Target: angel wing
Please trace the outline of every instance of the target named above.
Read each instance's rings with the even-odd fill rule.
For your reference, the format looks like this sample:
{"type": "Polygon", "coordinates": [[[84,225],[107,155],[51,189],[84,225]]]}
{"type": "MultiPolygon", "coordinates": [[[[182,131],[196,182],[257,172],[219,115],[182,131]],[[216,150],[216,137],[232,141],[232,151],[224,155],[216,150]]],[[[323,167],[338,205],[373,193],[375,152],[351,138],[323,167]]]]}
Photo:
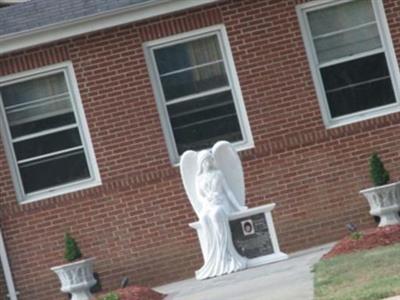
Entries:
{"type": "Polygon", "coordinates": [[[217,168],[221,170],[223,173],[229,186],[234,194],[237,200],[239,205],[245,206],[245,188],[243,171],[241,161],[239,156],[236,151],[230,143],[226,141],[219,141],[213,146],[212,151],[216,164],[217,168]]]}
{"type": "Polygon", "coordinates": [[[197,152],[190,150],[185,151],[181,157],[180,164],[180,168],[181,176],[185,190],[190,202],[198,217],[199,217],[202,210],[202,206],[201,202],[197,199],[196,188],[196,182],[195,182],[197,170],[197,152]]]}

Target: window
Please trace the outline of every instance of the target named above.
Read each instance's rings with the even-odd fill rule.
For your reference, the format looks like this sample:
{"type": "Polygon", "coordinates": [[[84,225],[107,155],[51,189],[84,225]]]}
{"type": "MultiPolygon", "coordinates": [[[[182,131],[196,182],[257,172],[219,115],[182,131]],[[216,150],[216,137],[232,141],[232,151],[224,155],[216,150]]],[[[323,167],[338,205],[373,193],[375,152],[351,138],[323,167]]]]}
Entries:
{"type": "Polygon", "coordinates": [[[230,50],[226,33],[222,25],[151,42],[145,44],[147,59],[165,136],[172,163],[178,163],[180,155],[187,150],[197,150],[209,148],[216,142],[220,140],[226,140],[231,142],[240,150],[248,147],[252,147],[253,143],[244,105],[230,50]]]}
{"type": "Polygon", "coordinates": [[[19,201],[28,202],[100,184],[100,179],[90,139],[71,63],[66,63],[42,69],[0,78],[0,97],[2,117],[2,131],[4,143],[7,148],[7,152],[19,201]]]}
{"type": "Polygon", "coordinates": [[[399,76],[397,64],[384,11],[383,5],[381,0],[328,1],[324,0],[311,2],[298,6],[298,13],[304,40],[314,79],[324,121],[327,127],[334,127],[386,114],[399,110],[398,84],[399,76]]]}

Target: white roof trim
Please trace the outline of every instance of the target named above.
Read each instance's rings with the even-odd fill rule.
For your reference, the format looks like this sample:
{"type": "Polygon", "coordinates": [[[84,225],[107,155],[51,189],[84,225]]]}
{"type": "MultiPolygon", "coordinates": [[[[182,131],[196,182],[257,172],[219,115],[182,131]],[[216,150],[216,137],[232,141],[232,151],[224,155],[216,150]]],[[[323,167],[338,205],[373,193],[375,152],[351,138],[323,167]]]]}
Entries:
{"type": "Polygon", "coordinates": [[[26,2],[31,1],[29,0],[0,0],[0,4],[14,4],[26,2]]]}
{"type": "Polygon", "coordinates": [[[153,0],[146,3],[123,8],[78,19],[71,20],[64,23],[59,23],[37,28],[31,30],[5,35],[0,37],[0,55],[10,52],[22,49],[79,35],[112,27],[142,20],[161,15],[175,12],[219,1],[220,0],[153,0]]]}

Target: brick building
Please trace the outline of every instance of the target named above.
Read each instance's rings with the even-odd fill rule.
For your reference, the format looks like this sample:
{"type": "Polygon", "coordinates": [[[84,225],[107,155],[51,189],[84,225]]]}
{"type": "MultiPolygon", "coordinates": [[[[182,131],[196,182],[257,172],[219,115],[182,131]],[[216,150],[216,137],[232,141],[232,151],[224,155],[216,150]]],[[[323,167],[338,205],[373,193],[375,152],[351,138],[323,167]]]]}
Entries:
{"type": "MultiPolygon", "coordinates": [[[[369,185],[367,159],[374,150],[380,153],[394,180],[399,179],[400,143],[400,84],[397,58],[400,54],[400,3],[395,0],[284,0],[149,0],[81,1],[32,0],[0,9],[0,98],[2,145],[0,153],[0,221],[14,282],[20,299],[66,299],[59,291],[59,282],[49,267],[63,263],[63,233],[69,231],[77,239],[85,256],[96,256],[96,268],[105,289],[115,288],[123,276],[129,276],[132,282],[153,285],[190,277],[202,262],[196,234],[187,225],[196,218],[185,195],[177,166],[180,154],[187,149],[202,149],[221,139],[231,140],[240,152],[245,172],[247,203],[250,207],[275,201],[274,220],[281,247],[286,253],[334,240],[345,234],[345,223],[352,222],[364,227],[373,225],[366,202],[357,192],[369,185]]],[[[5,298],[6,286],[0,279],[0,299],[5,298]]]]}

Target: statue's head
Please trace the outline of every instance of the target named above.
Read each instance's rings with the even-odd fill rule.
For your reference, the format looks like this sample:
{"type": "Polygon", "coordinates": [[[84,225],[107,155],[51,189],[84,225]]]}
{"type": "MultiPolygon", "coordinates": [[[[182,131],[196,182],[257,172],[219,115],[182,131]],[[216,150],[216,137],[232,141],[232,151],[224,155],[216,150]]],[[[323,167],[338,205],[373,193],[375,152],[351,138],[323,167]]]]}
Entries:
{"type": "Polygon", "coordinates": [[[202,174],[204,172],[215,168],[215,163],[214,158],[210,150],[203,150],[199,152],[197,160],[198,168],[198,174],[202,174]]]}

